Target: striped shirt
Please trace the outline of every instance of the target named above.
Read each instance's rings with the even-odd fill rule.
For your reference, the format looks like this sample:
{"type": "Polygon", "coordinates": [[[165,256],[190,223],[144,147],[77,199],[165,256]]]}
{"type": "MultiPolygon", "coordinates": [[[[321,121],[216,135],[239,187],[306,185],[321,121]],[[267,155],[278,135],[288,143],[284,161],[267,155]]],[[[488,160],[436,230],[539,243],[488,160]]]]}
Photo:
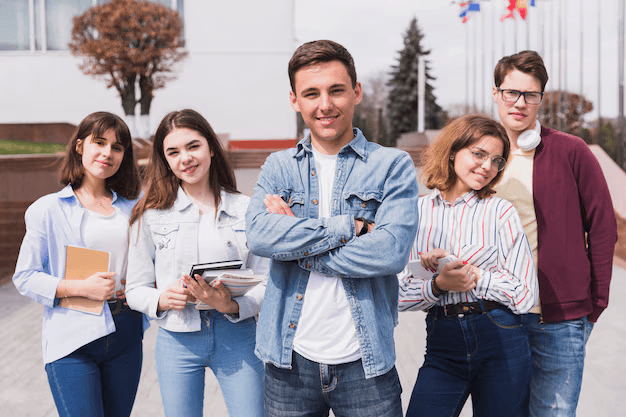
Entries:
{"type": "Polygon", "coordinates": [[[532,258],[532,253],[517,212],[509,201],[493,196],[480,200],[475,192],[471,191],[458,198],[453,205],[444,201],[439,190],[434,190],[430,194],[420,197],[418,203],[419,223],[417,235],[411,250],[411,259],[419,259],[418,252],[427,252],[438,248],[446,250],[459,259],[474,265],[480,269],[480,275],[475,288],[467,292],[451,292],[435,297],[432,291],[432,279],[425,280],[412,277],[407,267],[398,277],[400,286],[399,297],[399,310],[426,310],[435,305],[443,305],[477,301],[481,299],[496,301],[506,306],[515,314],[525,314],[534,305],[538,294],[538,281],[532,258]]]}

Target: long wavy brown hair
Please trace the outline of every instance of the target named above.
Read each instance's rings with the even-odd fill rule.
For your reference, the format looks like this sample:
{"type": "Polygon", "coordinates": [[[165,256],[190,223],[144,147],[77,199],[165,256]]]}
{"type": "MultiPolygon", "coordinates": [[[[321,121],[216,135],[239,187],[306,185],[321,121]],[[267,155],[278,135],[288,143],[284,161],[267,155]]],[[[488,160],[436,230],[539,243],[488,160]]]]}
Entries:
{"type": "Polygon", "coordinates": [[[173,130],[184,128],[197,132],[207,140],[212,155],[209,171],[209,187],[213,193],[215,208],[219,206],[221,189],[233,193],[238,193],[236,186],[236,181],[233,168],[226,156],[217,136],[206,119],[196,111],[188,109],[172,112],[165,116],[156,131],[153,140],[153,149],[150,161],[145,174],[145,180],[144,195],[135,206],[131,214],[130,222],[131,226],[147,209],[168,209],[172,207],[176,199],[179,186],[181,182],[173,173],[165,157],[163,145],[164,140],[173,130]]]}
{"type": "MultiPolygon", "coordinates": [[[[449,191],[457,181],[457,176],[454,169],[454,161],[450,158],[462,149],[470,147],[486,136],[494,137],[500,139],[503,144],[503,158],[508,161],[510,150],[510,142],[505,130],[499,123],[486,116],[480,115],[467,115],[456,119],[445,126],[439,135],[421,156],[421,177],[424,183],[428,188],[443,191],[449,191]]],[[[494,178],[491,182],[477,192],[478,197],[483,199],[496,192],[492,189],[502,179],[503,169],[494,178]]]]}

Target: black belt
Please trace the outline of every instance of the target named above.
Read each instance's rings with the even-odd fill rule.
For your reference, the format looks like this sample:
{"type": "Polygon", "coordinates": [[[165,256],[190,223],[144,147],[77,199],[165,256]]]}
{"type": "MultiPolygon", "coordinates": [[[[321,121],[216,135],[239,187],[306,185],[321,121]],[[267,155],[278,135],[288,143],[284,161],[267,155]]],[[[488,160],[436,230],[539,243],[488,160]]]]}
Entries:
{"type": "Polygon", "coordinates": [[[434,306],[429,309],[427,314],[437,316],[452,317],[469,314],[482,314],[492,310],[505,308],[507,307],[495,301],[485,300],[480,302],[475,302],[451,304],[443,306],[434,306]]]}
{"type": "Polygon", "coordinates": [[[112,299],[114,300],[109,300],[107,301],[112,315],[115,316],[119,314],[123,311],[126,310],[130,310],[129,306],[124,304],[126,300],[120,299],[112,299]]]}

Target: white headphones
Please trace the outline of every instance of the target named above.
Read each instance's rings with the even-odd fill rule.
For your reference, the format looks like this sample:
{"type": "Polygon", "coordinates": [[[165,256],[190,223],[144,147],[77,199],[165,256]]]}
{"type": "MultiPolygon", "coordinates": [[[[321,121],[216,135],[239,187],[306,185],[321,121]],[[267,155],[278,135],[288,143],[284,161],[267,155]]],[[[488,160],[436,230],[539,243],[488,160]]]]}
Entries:
{"type": "Polygon", "coordinates": [[[517,140],[517,146],[524,151],[529,151],[534,149],[540,144],[541,140],[541,126],[538,120],[536,120],[535,128],[527,130],[520,134],[517,140]]]}

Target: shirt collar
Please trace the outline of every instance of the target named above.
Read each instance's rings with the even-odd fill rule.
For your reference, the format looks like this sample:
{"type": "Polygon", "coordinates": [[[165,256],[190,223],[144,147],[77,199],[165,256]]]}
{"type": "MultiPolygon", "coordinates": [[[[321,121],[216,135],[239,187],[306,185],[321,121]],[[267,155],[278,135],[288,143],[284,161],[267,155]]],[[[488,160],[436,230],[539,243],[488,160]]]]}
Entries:
{"type": "MultiPolygon", "coordinates": [[[[72,199],[78,201],[78,200],[72,187],[71,184],[67,184],[63,189],[59,191],[57,195],[61,199],[72,199]]],[[[116,192],[112,190],[110,190],[112,194],[112,204],[116,204],[115,203],[118,198],[118,196],[116,192]]]]}
{"type": "MultiPolygon", "coordinates": [[[[353,140],[344,147],[339,153],[343,152],[346,148],[350,147],[360,158],[365,159],[366,155],[366,148],[367,140],[359,128],[353,128],[353,132],[354,136],[353,140]]],[[[302,156],[304,152],[312,153],[311,136],[309,132],[304,138],[300,140],[296,146],[296,152],[294,157],[302,156]]]]}
{"type": "MultiPolygon", "coordinates": [[[[463,202],[469,206],[472,207],[477,203],[479,199],[475,190],[471,190],[458,198],[454,203],[455,204],[461,202],[463,202]]],[[[437,204],[444,204],[445,202],[441,193],[439,189],[435,189],[426,197],[430,200],[432,200],[437,204]]]]}

